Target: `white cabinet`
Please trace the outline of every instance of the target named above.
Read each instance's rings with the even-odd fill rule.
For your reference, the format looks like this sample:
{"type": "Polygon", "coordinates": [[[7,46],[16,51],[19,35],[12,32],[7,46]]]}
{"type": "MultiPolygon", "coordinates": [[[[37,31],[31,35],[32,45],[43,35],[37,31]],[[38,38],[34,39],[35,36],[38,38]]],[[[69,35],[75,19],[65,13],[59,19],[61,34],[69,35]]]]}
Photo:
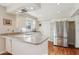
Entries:
{"type": "Polygon", "coordinates": [[[0,53],[4,52],[5,50],[5,38],[0,37],[0,53]]]}
{"type": "Polygon", "coordinates": [[[48,48],[48,44],[47,46],[48,41],[46,41],[43,43],[39,45],[34,45],[27,43],[17,40],[12,40],[12,54],[21,55],[38,55],[47,54],[48,52],[47,53],[48,48]]]}
{"type": "Polygon", "coordinates": [[[11,54],[12,52],[12,40],[10,38],[6,38],[6,51],[10,52],[11,54]]]}
{"type": "MultiPolygon", "coordinates": [[[[16,38],[7,36],[3,36],[3,37],[5,40],[5,51],[9,51],[8,52],[13,54],[16,55],[43,55],[48,53],[48,40],[45,40],[44,42],[37,45],[30,43],[29,43],[22,41],[22,38],[16,38]]],[[[27,39],[27,38],[26,37],[26,39],[27,39]]],[[[40,39],[39,38],[39,40],[40,40],[40,39]]],[[[38,40],[37,39],[37,41],[38,41],[38,40]]],[[[3,43],[3,42],[2,41],[2,43],[3,43]]]]}

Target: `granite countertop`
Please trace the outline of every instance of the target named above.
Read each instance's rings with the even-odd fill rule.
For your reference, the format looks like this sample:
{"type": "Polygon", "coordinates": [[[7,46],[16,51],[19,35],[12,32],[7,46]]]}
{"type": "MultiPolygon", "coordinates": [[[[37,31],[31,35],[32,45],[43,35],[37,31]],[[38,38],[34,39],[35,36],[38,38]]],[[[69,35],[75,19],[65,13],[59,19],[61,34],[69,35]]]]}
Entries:
{"type": "Polygon", "coordinates": [[[14,32],[12,33],[8,33],[0,34],[0,38],[1,37],[8,39],[14,40],[18,40],[22,42],[31,44],[36,45],[42,44],[44,42],[49,38],[44,36],[40,33],[38,32],[23,33],[24,32],[14,32]]]}

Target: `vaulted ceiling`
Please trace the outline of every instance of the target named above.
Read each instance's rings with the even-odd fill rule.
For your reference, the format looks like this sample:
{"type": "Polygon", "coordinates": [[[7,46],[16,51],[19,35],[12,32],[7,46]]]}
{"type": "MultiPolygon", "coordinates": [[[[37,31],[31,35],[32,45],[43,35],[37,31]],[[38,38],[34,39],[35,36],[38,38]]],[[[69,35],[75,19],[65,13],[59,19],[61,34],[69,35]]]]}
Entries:
{"type": "Polygon", "coordinates": [[[30,7],[34,7],[37,8],[37,9],[30,12],[27,12],[30,14],[38,18],[44,19],[45,20],[46,19],[47,20],[61,18],[67,18],[72,16],[76,11],[79,7],[79,4],[73,3],[59,3],[61,4],[53,3],[38,3],[40,4],[36,3],[0,3],[0,5],[7,8],[6,12],[15,14],[17,10],[21,9],[19,8],[28,7],[26,8],[30,7]],[[41,8],[38,8],[39,7],[41,8]]]}

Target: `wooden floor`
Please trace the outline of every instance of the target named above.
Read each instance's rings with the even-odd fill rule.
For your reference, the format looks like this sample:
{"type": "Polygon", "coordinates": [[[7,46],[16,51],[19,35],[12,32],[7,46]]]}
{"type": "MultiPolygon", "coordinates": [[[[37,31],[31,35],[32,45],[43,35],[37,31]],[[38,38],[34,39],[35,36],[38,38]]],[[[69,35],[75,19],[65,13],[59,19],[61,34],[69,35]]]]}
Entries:
{"type": "Polygon", "coordinates": [[[79,49],[77,48],[67,48],[55,46],[54,47],[52,42],[48,42],[48,55],[79,55],[79,49]]]}

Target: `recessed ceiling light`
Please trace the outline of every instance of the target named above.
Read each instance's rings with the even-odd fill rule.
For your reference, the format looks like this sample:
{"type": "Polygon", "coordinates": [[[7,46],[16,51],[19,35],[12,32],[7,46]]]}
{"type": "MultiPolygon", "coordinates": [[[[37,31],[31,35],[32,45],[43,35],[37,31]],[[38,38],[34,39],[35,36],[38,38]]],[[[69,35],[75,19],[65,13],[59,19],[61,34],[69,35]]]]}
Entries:
{"type": "Polygon", "coordinates": [[[29,8],[32,10],[35,8],[33,7],[29,8]]]}
{"type": "Polygon", "coordinates": [[[60,3],[57,3],[57,5],[60,5],[60,3]]]}

